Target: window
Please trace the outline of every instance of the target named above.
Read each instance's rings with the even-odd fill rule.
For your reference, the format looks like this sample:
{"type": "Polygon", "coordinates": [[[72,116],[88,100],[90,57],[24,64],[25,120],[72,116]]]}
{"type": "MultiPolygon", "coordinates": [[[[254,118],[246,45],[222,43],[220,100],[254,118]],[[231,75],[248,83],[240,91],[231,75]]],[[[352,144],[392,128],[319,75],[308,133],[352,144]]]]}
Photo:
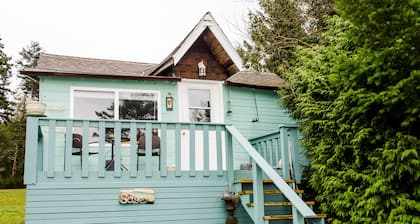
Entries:
{"type": "Polygon", "coordinates": [[[74,91],[73,112],[73,118],[96,119],[114,119],[114,92],[96,91],[74,91]]]}
{"type": "MultiPolygon", "coordinates": [[[[159,92],[145,92],[121,90],[73,90],[73,118],[90,119],[109,119],[132,120],[158,120],[159,92]]],[[[89,136],[89,143],[98,142],[98,132],[97,128],[91,128],[89,136]]],[[[122,129],[121,136],[122,141],[129,141],[129,129],[122,129]]],[[[113,128],[106,128],[106,139],[110,140],[114,137],[114,132],[113,128]]],[[[77,128],[73,131],[76,133],[82,134],[81,128],[77,128]]],[[[138,130],[138,134],[140,134],[140,130],[138,130]]]]}
{"type": "Polygon", "coordinates": [[[125,92],[119,92],[119,119],[130,120],[158,120],[158,103],[157,94],[153,93],[147,93],[125,92]]]}
{"type": "Polygon", "coordinates": [[[73,104],[73,118],[94,119],[110,119],[133,120],[158,120],[158,93],[156,92],[114,91],[79,90],[74,90],[73,97],[74,95],[73,104]]]}
{"type": "Polygon", "coordinates": [[[210,90],[202,89],[189,89],[188,91],[189,105],[188,110],[189,108],[189,117],[191,122],[211,122],[211,106],[210,101],[211,103],[210,94],[210,90]]]}

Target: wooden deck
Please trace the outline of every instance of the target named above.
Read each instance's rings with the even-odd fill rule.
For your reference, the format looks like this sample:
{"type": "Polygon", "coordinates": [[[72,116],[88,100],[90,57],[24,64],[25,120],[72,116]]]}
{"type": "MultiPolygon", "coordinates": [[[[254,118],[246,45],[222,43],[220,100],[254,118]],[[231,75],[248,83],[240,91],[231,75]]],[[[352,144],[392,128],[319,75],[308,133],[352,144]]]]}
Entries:
{"type": "MultiPolygon", "coordinates": [[[[284,155],[283,151],[275,152],[271,146],[272,153],[262,153],[263,148],[258,140],[253,143],[258,145],[259,152],[243,137],[237,129],[230,125],[209,123],[188,123],[145,121],[91,120],[57,119],[29,117],[27,123],[27,135],[25,161],[25,182],[27,186],[26,223],[131,223],[135,222],[148,223],[198,223],[224,223],[228,214],[225,209],[225,203],[221,199],[223,194],[235,192],[238,184],[254,184],[252,207],[238,205],[235,214],[240,223],[264,223],[263,179],[268,178],[264,183],[271,183],[290,201],[282,203],[293,208],[293,215],[302,220],[307,217],[315,217],[314,213],[288,185],[295,181],[284,181],[280,174],[285,171],[274,170],[267,160],[272,161],[272,154],[284,155]],[[137,188],[153,189],[155,193],[155,204],[119,204],[119,190],[128,190],[137,188]],[[242,146],[252,162],[253,170],[237,172],[237,178],[247,176],[252,180],[245,180],[240,183],[235,181],[233,150],[233,140],[237,141],[237,145],[242,146]],[[79,132],[83,138],[81,155],[73,154],[74,146],[72,137],[75,132],[79,132]],[[157,133],[160,138],[159,158],[153,155],[152,133],[157,133]],[[145,136],[145,155],[139,157],[137,153],[139,149],[138,136],[142,132],[145,136]],[[106,165],[113,159],[112,170],[106,165]]],[[[290,139],[278,140],[278,145],[290,139]]],[[[260,141],[273,141],[264,138],[260,141]]],[[[249,194],[240,196],[248,198],[249,194]]],[[[279,147],[275,150],[286,150],[279,147]]]]}

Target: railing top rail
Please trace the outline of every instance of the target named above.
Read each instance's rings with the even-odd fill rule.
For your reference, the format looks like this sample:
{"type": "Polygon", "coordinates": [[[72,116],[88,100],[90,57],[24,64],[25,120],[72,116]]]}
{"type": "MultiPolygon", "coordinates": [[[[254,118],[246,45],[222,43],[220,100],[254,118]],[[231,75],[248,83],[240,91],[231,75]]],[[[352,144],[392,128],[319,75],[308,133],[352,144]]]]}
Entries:
{"type": "Polygon", "coordinates": [[[289,123],[285,124],[280,124],[278,127],[279,129],[277,130],[272,131],[262,135],[255,137],[249,139],[249,141],[255,141],[264,138],[268,138],[279,134],[279,130],[280,128],[298,128],[299,127],[298,124],[294,123],[289,123]]]}
{"type": "Polygon", "coordinates": [[[305,218],[313,218],[317,216],[315,214],[304,202],[287,184],[275,171],[267,162],[253,147],[245,137],[233,126],[226,126],[227,131],[235,137],[243,148],[247,151],[249,155],[255,162],[266,174],[268,176],[284,195],[296,208],[305,218]]]}
{"type": "Polygon", "coordinates": [[[40,117],[36,118],[42,121],[47,121],[51,120],[62,121],[70,121],[81,122],[85,121],[94,122],[108,122],[113,123],[111,122],[130,123],[134,122],[137,123],[142,123],[163,124],[172,124],[191,125],[191,124],[198,125],[221,126],[223,126],[227,125],[225,123],[209,122],[176,122],[170,121],[150,120],[123,120],[103,119],[88,119],[68,118],[54,118],[46,117],[38,118],[40,117]]]}
{"type": "Polygon", "coordinates": [[[249,141],[257,141],[261,139],[272,138],[279,135],[279,130],[275,130],[277,131],[273,131],[257,137],[250,138],[249,141]]]}

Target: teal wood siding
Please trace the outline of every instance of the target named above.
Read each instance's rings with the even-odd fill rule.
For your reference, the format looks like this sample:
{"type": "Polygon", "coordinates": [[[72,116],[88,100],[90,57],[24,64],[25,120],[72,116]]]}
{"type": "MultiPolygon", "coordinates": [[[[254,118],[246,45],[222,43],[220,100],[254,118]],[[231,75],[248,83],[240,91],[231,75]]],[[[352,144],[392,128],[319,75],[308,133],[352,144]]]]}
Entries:
{"type": "MultiPolygon", "coordinates": [[[[53,183],[40,183],[36,185],[27,185],[26,224],[83,223],[189,223],[216,224],[225,222],[227,215],[224,203],[221,199],[221,194],[228,191],[224,178],[207,178],[203,180],[183,178],[172,178],[168,176],[165,180],[132,179],[121,177],[118,181],[114,179],[108,180],[106,178],[92,182],[88,178],[74,183],[74,179],[63,179],[62,181],[55,179],[53,183]],[[154,204],[123,205],[119,204],[119,190],[131,188],[149,188],[155,190],[156,198],[154,204]]],[[[239,210],[237,214],[242,223],[252,223],[244,210],[239,210]]]]}
{"type": "MultiPolygon", "coordinates": [[[[295,124],[296,122],[292,119],[291,119],[289,114],[283,107],[282,109],[280,99],[275,90],[266,90],[242,87],[225,86],[224,92],[225,94],[224,98],[226,103],[230,100],[231,104],[232,113],[227,113],[225,110],[225,123],[234,125],[247,139],[256,137],[279,130],[279,124],[295,124]],[[252,121],[258,118],[258,121],[254,122],[252,121]]],[[[249,162],[249,155],[239,147],[237,142],[234,140],[234,169],[239,169],[240,164],[249,162]]],[[[295,152],[300,164],[307,164],[307,160],[303,153],[302,148],[298,148],[295,152]]]]}
{"type": "Polygon", "coordinates": [[[99,79],[100,78],[67,78],[59,77],[41,76],[40,85],[40,100],[47,104],[46,116],[53,118],[70,118],[71,87],[78,87],[100,88],[115,89],[145,90],[160,91],[160,116],[159,120],[164,121],[178,121],[178,108],[175,100],[173,111],[166,111],[166,103],[165,98],[170,92],[176,101],[178,97],[177,82],[157,81],[129,80],[99,79]]]}

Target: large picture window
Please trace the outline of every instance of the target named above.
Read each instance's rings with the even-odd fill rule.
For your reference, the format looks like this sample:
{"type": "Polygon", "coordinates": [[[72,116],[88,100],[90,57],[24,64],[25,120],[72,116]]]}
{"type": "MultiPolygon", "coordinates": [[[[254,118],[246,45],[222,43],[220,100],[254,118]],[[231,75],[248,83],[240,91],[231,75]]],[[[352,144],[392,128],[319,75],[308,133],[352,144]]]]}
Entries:
{"type": "MultiPolygon", "coordinates": [[[[145,92],[121,90],[87,90],[75,89],[73,92],[73,118],[88,119],[109,119],[132,120],[159,120],[159,92],[145,92]]],[[[89,142],[93,143],[98,141],[98,132],[97,128],[91,128],[89,136],[89,142]]],[[[122,141],[129,141],[129,129],[122,129],[121,136],[122,141]]],[[[106,128],[106,140],[113,140],[114,132],[112,128],[106,128]]],[[[82,134],[81,128],[77,128],[73,131],[76,133],[82,134]]],[[[137,130],[137,134],[141,135],[141,130],[137,130]]]]}
{"type": "Polygon", "coordinates": [[[92,119],[110,119],[133,120],[158,120],[158,101],[159,97],[157,92],[144,92],[118,91],[78,90],[74,90],[73,95],[73,118],[92,119]]]}

